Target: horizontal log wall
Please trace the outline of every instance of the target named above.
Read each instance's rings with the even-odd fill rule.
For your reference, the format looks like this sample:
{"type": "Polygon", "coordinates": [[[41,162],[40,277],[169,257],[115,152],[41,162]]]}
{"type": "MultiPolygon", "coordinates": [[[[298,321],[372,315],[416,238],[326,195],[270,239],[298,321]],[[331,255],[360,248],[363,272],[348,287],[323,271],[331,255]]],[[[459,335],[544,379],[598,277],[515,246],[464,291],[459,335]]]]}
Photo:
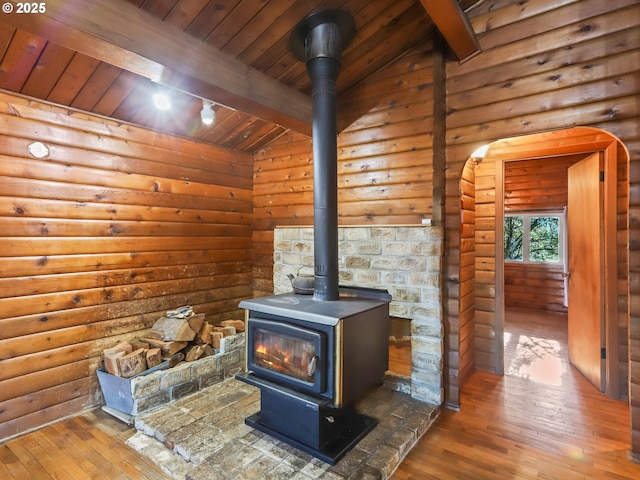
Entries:
{"type": "Polygon", "coordinates": [[[568,167],[588,156],[582,153],[575,155],[565,155],[548,158],[513,161],[504,162],[504,213],[515,212],[539,211],[552,210],[561,210],[567,206],[568,190],[568,184],[567,171],[568,167]]]}
{"type": "Polygon", "coordinates": [[[167,309],[189,304],[212,321],[244,316],[237,306],[240,299],[251,296],[252,157],[30,101],[0,93],[0,340],[0,441],[100,403],[95,371],[101,364],[102,349],[144,333],[167,309]],[[43,142],[51,152],[40,160],[28,154],[28,146],[35,141],[43,142]]]}
{"type": "Polygon", "coordinates": [[[521,308],[566,313],[568,308],[563,305],[564,299],[564,279],[562,266],[556,265],[551,266],[544,264],[540,265],[532,264],[504,263],[504,300],[506,308],[521,308]]]}
{"type": "Polygon", "coordinates": [[[475,230],[475,314],[474,318],[475,340],[475,360],[476,368],[485,369],[500,372],[498,356],[500,352],[496,351],[496,336],[494,321],[496,290],[496,219],[495,190],[496,162],[489,162],[486,158],[475,170],[476,219],[475,230]]]}
{"type": "MultiPolygon", "coordinates": [[[[615,0],[608,2],[593,0],[571,0],[560,3],[550,0],[523,3],[515,0],[494,0],[480,3],[468,13],[483,50],[481,54],[461,65],[453,61],[447,63],[447,231],[446,238],[456,238],[460,213],[460,177],[465,163],[477,146],[500,139],[582,125],[600,128],[618,136],[630,151],[631,165],[628,177],[622,164],[619,170],[618,249],[620,340],[626,338],[628,317],[631,312],[631,396],[638,401],[633,404],[635,437],[633,450],[640,451],[640,334],[640,311],[633,306],[640,303],[639,277],[640,261],[636,261],[635,247],[640,241],[640,228],[635,218],[640,216],[640,209],[633,193],[640,185],[639,169],[634,165],[640,158],[640,132],[637,128],[640,107],[637,101],[640,64],[640,6],[636,0],[615,0]],[[631,190],[629,217],[632,231],[626,236],[627,200],[625,183],[628,178],[631,190]],[[625,261],[627,244],[631,245],[630,262],[625,261]],[[629,287],[631,291],[629,308],[626,300],[629,287]]],[[[495,207],[491,198],[477,196],[476,203],[476,287],[479,296],[476,300],[476,360],[480,368],[500,371],[502,358],[494,349],[499,343],[495,338],[495,282],[480,283],[480,276],[490,280],[496,273],[490,269],[495,257],[495,242],[490,239],[495,233],[484,213],[495,207]]],[[[457,278],[459,267],[445,264],[447,278],[457,278]]],[[[448,297],[449,310],[454,312],[458,297],[448,297]]],[[[482,180],[482,173],[476,171],[478,185],[482,180]]],[[[627,370],[621,357],[621,373],[627,370]]]]}
{"type": "MultiPolygon", "coordinates": [[[[422,219],[431,217],[432,172],[432,98],[430,84],[432,77],[431,44],[417,48],[376,75],[355,92],[349,92],[339,99],[339,109],[348,109],[365,98],[377,107],[343,131],[338,138],[338,180],[339,224],[344,225],[405,224],[420,224],[422,219]]],[[[254,289],[256,295],[273,294],[273,228],[278,225],[313,225],[313,167],[311,138],[298,134],[290,134],[254,155],[254,289]]]]}
{"type": "Polygon", "coordinates": [[[476,246],[475,241],[476,213],[475,194],[475,165],[470,162],[465,165],[460,183],[461,193],[460,257],[460,293],[459,332],[455,335],[451,334],[447,340],[450,361],[454,356],[451,352],[460,352],[458,356],[458,387],[462,388],[475,369],[475,344],[474,319],[476,306],[475,263],[476,246]]]}

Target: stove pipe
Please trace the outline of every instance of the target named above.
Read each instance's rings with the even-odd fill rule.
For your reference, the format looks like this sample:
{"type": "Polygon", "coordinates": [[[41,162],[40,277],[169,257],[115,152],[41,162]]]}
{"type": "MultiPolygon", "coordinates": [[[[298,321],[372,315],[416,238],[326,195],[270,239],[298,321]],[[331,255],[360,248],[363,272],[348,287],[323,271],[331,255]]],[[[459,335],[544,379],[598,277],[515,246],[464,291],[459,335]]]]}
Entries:
{"type": "Polygon", "coordinates": [[[291,49],[297,58],[306,62],[307,71],[312,83],[313,121],[312,119],[314,218],[314,300],[330,301],[339,299],[338,244],[337,146],[336,90],[335,85],[341,66],[341,52],[352,40],[355,30],[354,21],[349,14],[341,10],[325,10],[305,18],[294,29],[291,39],[291,49]]]}

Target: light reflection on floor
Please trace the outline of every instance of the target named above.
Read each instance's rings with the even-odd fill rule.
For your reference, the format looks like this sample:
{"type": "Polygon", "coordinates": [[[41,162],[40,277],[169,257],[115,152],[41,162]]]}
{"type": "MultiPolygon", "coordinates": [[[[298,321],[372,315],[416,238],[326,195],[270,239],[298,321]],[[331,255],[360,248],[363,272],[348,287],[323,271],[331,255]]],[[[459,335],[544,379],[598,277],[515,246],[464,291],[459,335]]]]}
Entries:
{"type": "Polygon", "coordinates": [[[565,373],[566,363],[561,360],[566,356],[566,352],[560,342],[549,339],[505,332],[504,336],[505,358],[505,374],[524,378],[539,383],[552,386],[562,386],[562,378],[565,373]]]}

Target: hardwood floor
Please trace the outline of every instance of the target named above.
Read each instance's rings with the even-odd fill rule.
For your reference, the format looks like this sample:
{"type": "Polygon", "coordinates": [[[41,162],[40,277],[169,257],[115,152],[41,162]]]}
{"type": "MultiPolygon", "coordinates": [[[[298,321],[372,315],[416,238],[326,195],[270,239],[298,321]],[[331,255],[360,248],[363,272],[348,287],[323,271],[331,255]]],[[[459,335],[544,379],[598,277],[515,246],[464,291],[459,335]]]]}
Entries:
{"type": "MultiPolygon", "coordinates": [[[[394,480],[463,479],[559,479],[566,480],[592,478],[621,479],[640,479],[640,466],[627,460],[630,438],[628,405],[602,395],[568,364],[566,349],[566,317],[553,314],[540,315],[522,311],[508,312],[505,341],[505,377],[477,371],[462,390],[462,408],[460,412],[444,411],[440,418],[399,467],[394,476],[394,480]]],[[[164,480],[168,477],[123,443],[134,431],[99,409],[25,435],[0,445],[0,479],[105,479],[164,480]]],[[[395,352],[399,363],[406,362],[408,349],[402,348],[395,352]]]]}
{"type": "Polygon", "coordinates": [[[134,433],[134,429],[98,409],[91,412],[46,427],[42,429],[22,436],[0,445],[0,480],[7,480],[141,480],[166,480],[170,478],[149,461],[123,443],[134,433]]]}
{"type": "Polygon", "coordinates": [[[611,479],[640,479],[640,465],[629,461],[627,456],[630,443],[629,408],[626,402],[612,400],[602,394],[568,363],[566,345],[566,315],[540,314],[523,311],[508,311],[505,326],[505,377],[477,371],[462,390],[460,412],[444,411],[436,423],[410,453],[393,476],[394,480],[463,479],[560,479],[564,480],[594,478],[611,479]]]}

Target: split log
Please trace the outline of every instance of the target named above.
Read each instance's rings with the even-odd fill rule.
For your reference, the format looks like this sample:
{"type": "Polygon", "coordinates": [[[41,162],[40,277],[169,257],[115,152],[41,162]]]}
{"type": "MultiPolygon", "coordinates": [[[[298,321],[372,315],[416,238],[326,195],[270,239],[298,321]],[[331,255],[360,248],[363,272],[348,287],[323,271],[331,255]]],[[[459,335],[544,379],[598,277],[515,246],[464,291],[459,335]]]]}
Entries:
{"type": "Polygon", "coordinates": [[[158,365],[162,362],[161,349],[159,348],[151,348],[146,351],[146,358],[147,366],[149,369],[154,367],[158,365]]]}
{"type": "Polygon", "coordinates": [[[176,366],[178,364],[183,361],[185,357],[184,353],[180,352],[177,352],[167,358],[164,359],[168,359],[169,361],[169,368],[176,366]]]}
{"type": "Polygon", "coordinates": [[[215,354],[214,350],[212,346],[208,344],[204,344],[206,345],[203,345],[204,353],[202,356],[203,357],[213,356],[215,354]]]}
{"type": "Polygon", "coordinates": [[[212,345],[214,349],[220,349],[220,342],[223,337],[223,333],[218,331],[215,331],[211,333],[212,341],[212,345]]]}
{"type": "Polygon", "coordinates": [[[108,348],[103,351],[105,355],[109,355],[121,351],[125,353],[130,353],[134,350],[129,342],[121,342],[114,346],[115,347],[108,348]]]}
{"type": "Polygon", "coordinates": [[[138,349],[119,358],[118,363],[120,370],[121,376],[125,378],[129,378],[145,371],[147,367],[144,349],[138,349]]]}
{"type": "Polygon", "coordinates": [[[188,362],[194,361],[202,357],[204,353],[204,347],[201,345],[193,345],[185,350],[185,361],[188,362]]]}
{"type": "Polygon", "coordinates": [[[220,321],[220,325],[224,327],[231,326],[235,328],[236,332],[244,332],[245,330],[245,322],[242,320],[226,320],[221,322],[220,321]]]}
{"type": "Polygon", "coordinates": [[[104,363],[104,368],[107,373],[114,375],[121,376],[120,369],[118,363],[118,359],[126,355],[126,351],[118,351],[113,353],[107,354],[105,353],[103,357],[104,363]]]}
{"type": "Polygon", "coordinates": [[[190,326],[188,319],[180,318],[161,317],[158,321],[156,321],[152,328],[153,331],[159,331],[163,332],[163,340],[168,341],[192,341],[197,333],[190,326]]]}
{"type": "Polygon", "coordinates": [[[121,342],[115,346],[104,350],[103,351],[104,368],[107,373],[120,376],[120,369],[118,365],[118,359],[123,356],[132,352],[134,347],[128,342],[121,342]]]}
{"type": "Polygon", "coordinates": [[[164,332],[160,331],[151,330],[146,334],[146,338],[150,338],[154,339],[163,340],[164,334],[164,332]]]}
{"type": "Polygon", "coordinates": [[[213,327],[209,322],[204,322],[196,335],[194,341],[199,344],[207,344],[211,345],[213,343],[212,336],[213,327]]]}
{"type": "Polygon", "coordinates": [[[168,357],[178,352],[187,346],[189,342],[183,341],[168,341],[160,340],[149,338],[144,338],[143,340],[149,343],[152,348],[160,348],[162,352],[162,357],[168,357]]]}
{"type": "Polygon", "coordinates": [[[135,339],[128,341],[131,345],[133,350],[140,349],[138,348],[149,349],[150,345],[146,342],[140,339],[135,339]]]}
{"type": "Polygon", "coordinates": [[[187,318],[187,320],[191,328],[194,332],[199,332],[204,323],[205,315],[203,314],[196,314],[187,318]]]}
{"type": "Polygon", "coordinates": [[[235,327],[231,326],[217,326],[213,328],[215,329],[214,330],[218,332],[221,332],[225,337],[228,336],[236,334],[236,331],[235,327]]]}

